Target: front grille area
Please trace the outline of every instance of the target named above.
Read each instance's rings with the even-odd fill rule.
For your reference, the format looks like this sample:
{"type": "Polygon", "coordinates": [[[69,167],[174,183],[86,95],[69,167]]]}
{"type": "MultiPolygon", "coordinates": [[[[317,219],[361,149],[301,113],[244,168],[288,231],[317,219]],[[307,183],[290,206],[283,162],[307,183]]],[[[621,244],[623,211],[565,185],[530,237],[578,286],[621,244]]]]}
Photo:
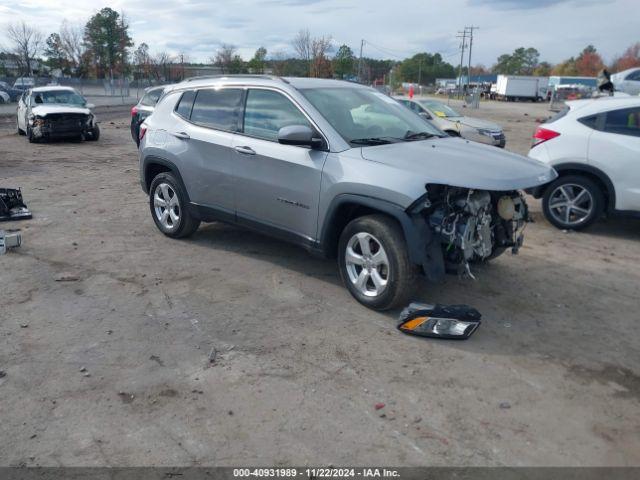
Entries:
{"type": "Polygon", "coordinates": [[[52,133],[80,131],[84,129],[88,121],[88,115],[84,114],[68,113],[61,113],[59,114],[50,114],[46,116],[45,123],[52,133]]]}

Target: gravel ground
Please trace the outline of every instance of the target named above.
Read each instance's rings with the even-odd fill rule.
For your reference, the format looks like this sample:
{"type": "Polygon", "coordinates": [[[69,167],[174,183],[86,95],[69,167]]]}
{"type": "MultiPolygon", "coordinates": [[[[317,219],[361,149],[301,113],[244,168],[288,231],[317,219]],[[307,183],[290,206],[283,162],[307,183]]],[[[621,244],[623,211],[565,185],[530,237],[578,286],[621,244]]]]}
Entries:
{"type": "MultiPolygon", "coordinates": [[[[472,304],[483,313],[484,324],[466,343],[404,337],[395,328],[397,312],[378,314],[358,305],[341,285],[334,262],[313,258],[301,249],[231,226],[209,223],[187,241],[170,240],[157,232],[138,182],[136,151],[130,137],[125,112],[104,116],[100,142],[32,144],[15,134],[11,120],[0,124],[0,186],[21,186],[35,219],[3,226],[22,228],[24,246],[0,258],[0,368],[6,375],[0,379],[0,465],[55,466],[208,465],[576,465],[640,465],[640,334],[637,329],[640,288],[640,221],[618,219],[599,223],[585,233],[561,233],[541,219],[527,227],[525,245],[518,256],[505,255],[476,271],[477,281],[450,277],[441,285],[420,284],[420,301],[472,304]]],[[[508,148],[526,154],[536,118],[550,115],[544,105],[483,103],[480,110],[466,112],[494,119],[506,127],[508,148]]]]}

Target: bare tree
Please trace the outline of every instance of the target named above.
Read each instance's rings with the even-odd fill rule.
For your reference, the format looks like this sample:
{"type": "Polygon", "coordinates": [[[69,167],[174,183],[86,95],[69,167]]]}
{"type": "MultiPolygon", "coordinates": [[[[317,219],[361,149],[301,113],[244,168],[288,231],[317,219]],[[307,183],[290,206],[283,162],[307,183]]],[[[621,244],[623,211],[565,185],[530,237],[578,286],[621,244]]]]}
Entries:
{"type": "Polygon", "coordinates": [[[170,75],[170,66],[175,60],[173,56],[167,52],[163,51],[158,53],[153,59],[153,63],[155,64],[155,72],[157,80],[166,80],[170,75]]]}
{"type": "Polygon", "coordinates": [[[42,52],[44,36],[39,30],[28,25],[23,21],[17,23],[7,25],[6,35],[11,43],[12,50],[17,57],[20,67],[25,75],[32,76],[33,71],[32,66],[34,59],[42,52]]]}
{"type": "Polygon", "coordinates": [[[83,26],[71,24],[65,19],[62,23],[60,29],[61,48],[72,67],[76,75],[80,76],[84,76],[87,70],[86,51],[83,40],[83,26]]]}
{"type": "Polygon", "coordinates": [[[232,45],[223,43],[220,48],[216,53],[214,58],[212,59],[214,64],[220,67],[223,73],[228,73],[231,65],[236,54],[237,48],[232,45]]]}
{"type": "Polygon", "coordinates": [[[327,58],[326,54],[330,49],[332,40],[331,36],[313,38],[311,41],[311,54],[310,77],[327,77],[331,76],[331,64],[327,58]]]}
{"type": "Polygon", "coordinates": [[[310,33],[308,29],[304,29],[299,31],[292,41],[292,45],[295,51],[299,58],[307,62],[310,62],[312,57],[312,41],[310,33]]]}

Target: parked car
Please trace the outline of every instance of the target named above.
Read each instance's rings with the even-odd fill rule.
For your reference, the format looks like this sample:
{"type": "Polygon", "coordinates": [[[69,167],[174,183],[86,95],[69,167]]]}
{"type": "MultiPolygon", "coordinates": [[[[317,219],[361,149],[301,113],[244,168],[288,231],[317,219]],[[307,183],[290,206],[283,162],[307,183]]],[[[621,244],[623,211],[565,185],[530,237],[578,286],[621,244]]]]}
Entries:
{"type": "Polygon", "coordinates": [[[23,91],[15,88],[10,85],[6,82],[0,80],[0,92],[6,93],[9,97],[8,102],[17,102],[23,91]]]}
{"type": "Polygon", "coordinates": [[[158,229],[169,237],[180,238],[194,234],[201,221],[223,221],[253,228],[292,242],[329,257],[337,257],[340,274],[350,293],[361,303],[376,310],[401,306],[412,295],[418,271],[431,280],[440,280],[446,272],[469,272],[471,262],[492,259],[508,249],[518,249],[522,242],[522,229],[528,218],[527,206],[518,189],[542,185],[556,178],[552,168],[521,156],[446,135],[389,97],[368,87],[336,80],[258,76],[228,76],[170,86],[142,126],[139,154],[141,187],[149,196],[149,210],[158,229]],[[377,112],[374,118],[367,116],[367,109],[377,112]]]}
{"type": "Polygon", "coordinates": [[[13,87],[22,91],[26,91],[30,89],[35,87],[35,79],[31,77],[18,77],[15,81],[13,87]]]}
{"type": "Polygon", "coordinates": [[[611,75],[611,80],[614,86],[615,90],[623,92],[632,95],[640,95],[640,67],[625,70],[621,72],[611,75]]]}
{"type": "Polygon", "coordinates": [[[54,138],[71,138],[98,141],[100,134],[100,130],[97,120],[90,110],[94,106],[86,103],[86,99],[70,87],[38,87],[29,90],[23,94],[18,103],[17,116],[17,130],[19,134],[27,136],[29,143],[54,138]]]}
{"type": "Polygon", "coordinates": [[[439,128],[450,135],[455,136],[460,136],[466,139],[499,147],[504,148],[506,144],[506,139],[501,126],[489,121],[472,117],[463,116],[452,108],[438,101],[430,99],[410,99],[402,97],[398,97],[395,99],[424,118],[432,122],[439,128]]]}
{"type": "Polygon", "coordinates": [[[534,143],[528,156],[553,167],[560,176],[551,184],[534,188],[530,191],[537,198],[542,198],[543,211],[547,219],[558,228],[575,230],[587,227],[604,214],[627,214],[640,216],[640,97],[602,97],[595,99],[578,100],[567,102],[567,107],[548,122],[539,126],[534,135],[534,143]]]}
{"type": "Polygon", "coordinates": [[[156,87],[150,87],[145,90],[143,95],[139,101],[131,110],[131,134],[134,141],[138,146],[140,142],[139,139],[140,126],[145,119],[153,112],[155,106],[163,92],[165,87],[163,86],[156,87]]]}

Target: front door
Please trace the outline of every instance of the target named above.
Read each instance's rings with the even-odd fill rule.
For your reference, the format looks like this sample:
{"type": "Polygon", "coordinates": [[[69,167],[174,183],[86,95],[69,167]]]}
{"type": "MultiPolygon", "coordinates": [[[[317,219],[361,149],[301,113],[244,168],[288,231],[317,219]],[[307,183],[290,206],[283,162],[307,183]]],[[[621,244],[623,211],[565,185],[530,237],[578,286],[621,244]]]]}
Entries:
{"type": "Polygon", "coordinates": [[[296,146],[279,144],[277,138],[280,128],[291,125],[304,125],[314,128],[299,108],[288,98],[278,91],[266,89],[248,89],[242,132],[235,136],[233,142],[235,162],[237,216],[240,223],[255,224],[273,228],[275,234],[291,235],[299,241],[307,242],[316,238],[318,208],[321,174],[327,152],[296,146]]]}

